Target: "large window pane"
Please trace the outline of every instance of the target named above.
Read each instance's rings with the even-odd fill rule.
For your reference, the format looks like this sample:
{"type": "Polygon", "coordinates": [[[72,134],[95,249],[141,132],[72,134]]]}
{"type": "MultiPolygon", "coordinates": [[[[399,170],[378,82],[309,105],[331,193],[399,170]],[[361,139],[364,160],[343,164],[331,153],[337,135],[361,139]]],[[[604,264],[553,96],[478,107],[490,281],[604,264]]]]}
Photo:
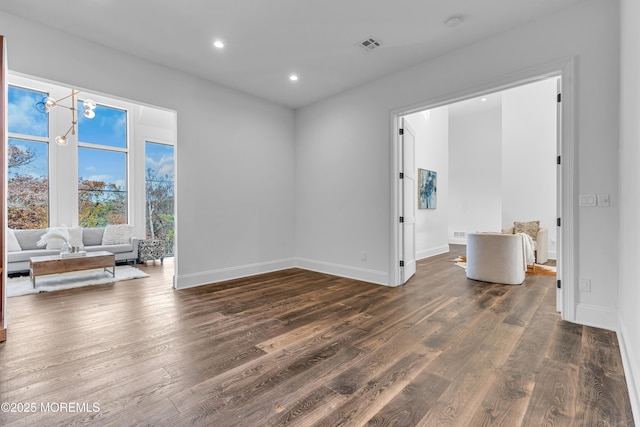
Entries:
{"type": "Polygon", "coordinates": [[[104,226],[110,224],[127,224],[127,187],[126,180],[127,160],[126,153],[80,147],[78,151],[79,176],[79,226],[90,227],[104,226]]]}
{"type": "Polygon", "coordinates": [[[9,86],[8,91],[8,129],[9,133],[13,133],[41,137],[48,137],[48,115],[43,110],[36,108],[36,104],[42,101],[47,95],[47,93],[22,88],[14,86],[9,86]]]}
{"type": "Polygon", "coordinates": [[[147,238],[161,239],[166,242],[166,255],[172,255],[174,247],[174,147],[156,143],[146,142],[145,149],[146,189],[146,230],[147,238]]]}
{"type": "Polygon", "coordinates": [[[7,199],[8,211],[8,227],[14,229],[31,229],[46,228],[48,224],[49,193],[48,188],[48,143],[12,138],[8,138],[8,195],[7,199]]]}
{"type": "Polygon", "coordinates": [[[86,118],[82,115],[84,110],[83,101],[78,101],[78,140],[83,143],[88,143],[120,148],[127,148],[127,111],[99,105],[94,109],[95,117],[91,119],[86,118]]]}

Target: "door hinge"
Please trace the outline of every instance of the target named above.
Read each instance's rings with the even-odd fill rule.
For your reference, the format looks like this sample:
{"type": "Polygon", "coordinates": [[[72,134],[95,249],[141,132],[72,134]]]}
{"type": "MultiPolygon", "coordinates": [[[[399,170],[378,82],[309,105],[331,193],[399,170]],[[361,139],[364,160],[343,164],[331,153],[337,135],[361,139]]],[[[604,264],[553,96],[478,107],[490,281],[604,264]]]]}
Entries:
{"type": "Polygon", "coordinates": [[[399,216],[399,221],[400,223],[404,223],[404,218],[402,215],[400,218],[399,216]]]}
{"type": "Polygon", "coordinates": [[[399,262],[400,266],[400,267],[404,267],[404,261],[402,260],[399,262]]]}
{"type": "Polygon", "coordinates": [[[399,179],[404,179],[404,173],[400,172],[399,175],[399,179]]]}
{"type": "Polygon", "coordinates": [[[557,226],[560,227],[561,227],[561,218],[557,218],[557,226]]]}
{"type": "Polygon", "coordinates": [[[399,131],[399,135],[403,135],[404,133],[404,129],[400,128],[399,131]]]}
{"type": "Polygon", "coordinates": [[[560,289],[561,289],[561,280],[557,280],[557,288],[560,289]]]}
{"type": "Polygon", "coordinates": [[[561,165],[561,156],[557,156],[557,165],[561,165]]]}
{"type": "Polygon", "coordinates": [[[558,103],[562,102],[562,95],[563,94],[559,93],[557,95],[557,101],[558,103]]]}

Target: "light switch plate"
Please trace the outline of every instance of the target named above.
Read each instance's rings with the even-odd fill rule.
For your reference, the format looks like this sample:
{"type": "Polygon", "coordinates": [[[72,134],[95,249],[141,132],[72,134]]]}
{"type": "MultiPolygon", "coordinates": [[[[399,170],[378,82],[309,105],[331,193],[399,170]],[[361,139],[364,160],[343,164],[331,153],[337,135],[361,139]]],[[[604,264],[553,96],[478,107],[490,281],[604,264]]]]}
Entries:
{"type": "Polygon", "coordinates": [[[598,206],[597,205],[597,199],[595,194],[581,194],[579,197],[579,206],[592,207],[598,206]]]}
{"type": "Polygon", "coordinates": [[[610,195],[608,194],[598,194],[597,197],[597,206],[602,207],[609,207],[610,205],[610,195]]]}
{"type": "Polygon", "coordinates": [[[588,292],[590,292],[591,288],[591,280],[588,278],[580,278],[579,281],[579,291],[588,292]]]}

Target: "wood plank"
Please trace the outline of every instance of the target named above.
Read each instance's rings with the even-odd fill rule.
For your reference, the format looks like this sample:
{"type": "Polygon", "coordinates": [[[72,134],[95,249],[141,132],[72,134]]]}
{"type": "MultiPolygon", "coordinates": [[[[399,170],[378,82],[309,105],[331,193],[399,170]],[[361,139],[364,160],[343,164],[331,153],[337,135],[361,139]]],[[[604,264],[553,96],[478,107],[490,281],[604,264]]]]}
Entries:
{"type": "MultiPolygon", "coordinates": [[[[523,425],[571,425],[575,417],[575,406],[578,390],[578,370],[576,366],[560,363],[554,360],[548,359],[542,365],[540,374],[536,377],[536,382],[528,408],[523,420],[523,425]]],[[[584,424],[578,423],[578,425],[604,425],[602,424],[584,424]]]]}
{"type": "Polygon", "coordinates": [[[426,370],[421,373],[394,398],[370,419],[367,424],[371,426],[413,426],[418,425],[446,389],[450,386],[451,382],[429,371],[426,370]]]}
{"type": "Polygon", "coordinates": [[[536,378],[544,360],[544,354],[539,347],[541,342],[545,341],[548,334],[553,328],[558,319],[557,314],[539,310],[534,315],[518,341],[516,346],[498,372],[495,381],[486,393],[482,402],[471,419],[471,425],[496,425],[501,426],[520,425],[525,414],[536,382],[536,378]]]}
{"type": "MultiPolygon", "coordinates": [[[[345,375],[329,384],[330,388],[343,395],[350,395],[349,399],[343,404],[339,406],[330,414],[314,425],[319,426],[325,426],[329,427],[351,425],[360,425],[366,422],[386,405],[412,381],[433,359],[436,354],[419,345],[417,345],[399,360],[388,368],[381,370],[379,374],[365,378],[362,372],[358,372],[359,378],[355,381],[345,375]]],[[[354,374],[352,370],[348,375],[354,374]]]]}

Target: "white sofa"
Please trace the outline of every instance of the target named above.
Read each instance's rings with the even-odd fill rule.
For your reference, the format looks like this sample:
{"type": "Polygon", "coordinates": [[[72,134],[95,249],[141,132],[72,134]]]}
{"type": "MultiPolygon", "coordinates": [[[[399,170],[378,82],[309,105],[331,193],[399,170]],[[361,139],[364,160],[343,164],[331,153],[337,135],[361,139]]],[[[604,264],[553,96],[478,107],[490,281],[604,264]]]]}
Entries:
{"type": "MultiPolygon", "coordinates": [[[[7,273],[9,274],[29,271],[30,257],[50,255],[56,255],[60,253],[60,249],[46,249],[37,245],[38,240],[47,232],[47,229],[39,229],[35,230],[11,230],[19,243],[20,249],[12,251],[8,246],[7,259],[7,273]]],[[[116,262],[131,262],[135,263],[138,255],[138,243],[136,237],[131,237],[128,243],[118,244],[103,244],[104,227],[96,228],[82,228],[82,241],[85,251],[89,252],[102,251],[106,251],[114,253],[116,262]]]]}
{"type": "Polygon", "coordinates": [[[527,267],[523,238],[517,234],[493,233],[468,233],[467,238],[466,255],[467,261],[466,276],[470,279],[486,282],[515,285],[522,284],[525,278],[527,267]]]}
{"type": "MultiPolygon", "coordinates": [[[[534,249],[535,259],[537,264],[545,264],[548,260],[548,228],[540,227],[538,231],[536,239],[534,241],[534,249]]],[[[509,234],[514,234],[514,227],[508,227],[502,229],[502,233],[509,234]]]]}

